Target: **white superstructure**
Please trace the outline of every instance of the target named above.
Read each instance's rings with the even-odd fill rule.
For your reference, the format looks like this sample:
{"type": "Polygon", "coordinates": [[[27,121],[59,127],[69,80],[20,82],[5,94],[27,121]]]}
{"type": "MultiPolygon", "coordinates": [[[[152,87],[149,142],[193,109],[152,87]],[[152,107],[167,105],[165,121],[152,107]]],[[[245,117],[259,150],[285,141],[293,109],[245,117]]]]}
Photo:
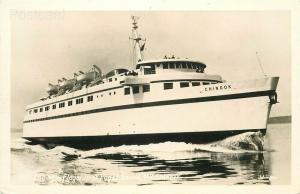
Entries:
{"type": "Polygon", "coordinates": [[[94,66],[90,72],[75,74],[73,79],[66,79],[60,80],[58,85],[49,84],[48,91],[49,97],[27,106],[24,120],[23,137],[33,141],[50,143],[83,144],[90,144],[108,139],[114,141],[116,140],[122,142],[122,138],[128,139],[123,142],[131,141],[130,137],[136,137],[140,143],[148,138],[165,140],[169,137],[180,141],[186,138],[194,141],[196,137],[202,141],[211,140],[245,131],[261,131],[265,133],[267,122],[272,104],[277,103],[276,90],[279,77],[270,77],[252,80],[247,80],[239,82],[226,82],[218,75],[209,75],[204,72],[206,65],[202,62],[185,59],[176,59],[175,57],[145,61],[142,54],[145,44],[141,43],[142,39],[137,34],[137,20],[133,16],[133,30],[136,53],[136,68],[132,70],[116,69],[104,75],[98,67],[94,66]]]}

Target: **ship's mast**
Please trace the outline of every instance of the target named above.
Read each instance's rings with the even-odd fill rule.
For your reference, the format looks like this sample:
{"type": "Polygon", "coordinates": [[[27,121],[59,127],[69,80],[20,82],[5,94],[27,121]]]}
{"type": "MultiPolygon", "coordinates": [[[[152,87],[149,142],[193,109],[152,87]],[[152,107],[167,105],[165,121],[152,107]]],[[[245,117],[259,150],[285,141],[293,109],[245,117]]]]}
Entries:
{"type": "Polygon", "coordinates": [[[143,39],[139,36],[138,32],[137,28],[138,30],[137,20],[140,18],[136,16],[132,16],[133,24],[132,31],[132,35],[131,39],[132,39],[134,43],[133,42],[133,46],[135,53],[135,57],[136,57],[134,61],[133,61],[135,64],[143,60],[143,51],[146,43],[142,44],[141,41],[145,41],[145,39],[143,39]]]}

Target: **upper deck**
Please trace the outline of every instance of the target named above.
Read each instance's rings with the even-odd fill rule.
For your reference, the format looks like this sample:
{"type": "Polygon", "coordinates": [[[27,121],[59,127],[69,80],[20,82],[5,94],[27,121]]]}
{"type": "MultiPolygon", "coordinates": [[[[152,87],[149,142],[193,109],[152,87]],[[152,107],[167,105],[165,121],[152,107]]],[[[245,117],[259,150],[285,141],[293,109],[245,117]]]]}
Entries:
{"type": "Polygon", "coordinates": [[[103,77],[102,81],[95,85],[91,86],[87,86],[83,87],[79,90],[71,92],[67,92],[63,95],[52,97],[48,97],[47,99],[31,104],[26,107],[27,110],[47,104],[65,100],[101,91],[106,91],[111,90],[117,87],[121,87],[146,84],[166,82],[187,81],[209,81],[214,83],[223,81],[221,76],[217,75],[210,75],[203,72],[204,64],[196,61],[186,60],[158,60],[154,61],[147,61],[137,64],[138,69],[128,71],[124,69],[120,70],[122,71],[113,70],[109,72],[103,77]]]}

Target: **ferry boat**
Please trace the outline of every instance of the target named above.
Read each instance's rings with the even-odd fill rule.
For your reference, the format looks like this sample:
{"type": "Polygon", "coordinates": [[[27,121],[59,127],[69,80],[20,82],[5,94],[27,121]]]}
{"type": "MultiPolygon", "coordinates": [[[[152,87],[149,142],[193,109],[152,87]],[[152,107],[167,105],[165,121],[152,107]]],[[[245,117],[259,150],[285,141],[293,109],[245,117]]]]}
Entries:
{"type": "Polygon", "coordinates": [[[178,141],[202,143],[219,140],[226,137],[250,131],[266,133],[268,119],[272,105],[277,103],[276,88],[280,77],[266,77],[235,82],[227,82],[219,75],[212,75],[205,72],[206,64],[197,60],[182,59],[172,56],[154,60],[144,60],[143,54],[146,41],[138,33],[138,18],[133,16],[132,30],[135,56],[134,68],[130,70],[121,68],[112,70],[103,75],[101,69],[94,65],[90,71],[74,73],[74,78],[70,79],[63,78],[59,80],[57,84],[49,84],[47,90],[48,96],[26,107],[26,113],[23,123],[23,137],[33,143],[39,143],[50,147],[57,144],[86,149],[110,145],[135,144],[153,143],[167,141],[178,141]]]}

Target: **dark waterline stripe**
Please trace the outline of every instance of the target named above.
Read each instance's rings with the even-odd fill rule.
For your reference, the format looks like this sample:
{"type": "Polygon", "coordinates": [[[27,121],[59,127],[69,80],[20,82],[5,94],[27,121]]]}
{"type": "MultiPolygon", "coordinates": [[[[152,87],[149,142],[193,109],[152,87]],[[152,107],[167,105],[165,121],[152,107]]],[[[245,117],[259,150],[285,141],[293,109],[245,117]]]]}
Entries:
{"type": "Polygon", "coordinates": [[[271,90],[267,91],[262,91],[245,93],[233,94],[217,96],[202,97],[183,99],[172,100],[160,101],[144,103],[133,104],[116,106],[112,107],[108,107],[95,109],[73,113],[43,118],[24,121],[22,122],[24,123],[35,122],[47,120],[57,119],[66,117],[70,117],[89,114],[95,113],[112,111],[119,110],[123,110],[135,108],[142,108],[147,107],[162,106],[169,105],[182,104],[191,103],[204,102],[213,101],[228,100],[242,98],[248,98],[253,97],[266,96],[270,95],[275,92],[271,90]]]}

